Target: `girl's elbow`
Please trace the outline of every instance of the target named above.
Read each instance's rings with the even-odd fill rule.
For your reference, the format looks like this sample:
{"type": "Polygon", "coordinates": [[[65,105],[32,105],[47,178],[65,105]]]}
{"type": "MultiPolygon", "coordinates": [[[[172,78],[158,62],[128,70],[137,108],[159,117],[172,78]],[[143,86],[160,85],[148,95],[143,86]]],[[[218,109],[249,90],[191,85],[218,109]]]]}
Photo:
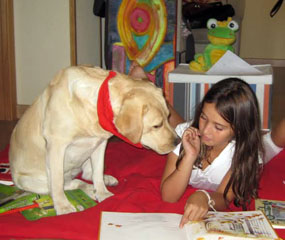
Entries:
{"type": "Polygon", "coordinates": [[[180,198],[177,198],[174,196],[168,193],[163,193],[165,192],[161,191],[161,197],[164,202],[173,203],[177,202],[179,199],[180,198]]]}

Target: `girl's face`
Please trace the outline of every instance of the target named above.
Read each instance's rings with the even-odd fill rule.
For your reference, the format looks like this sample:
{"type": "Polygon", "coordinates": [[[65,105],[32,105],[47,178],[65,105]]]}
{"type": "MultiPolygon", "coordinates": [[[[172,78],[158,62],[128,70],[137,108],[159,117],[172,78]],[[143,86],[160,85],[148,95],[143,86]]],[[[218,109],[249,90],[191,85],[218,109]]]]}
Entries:
{"type": "Polygon", "coordinates": [[[234,133],[229,123],[223,119],[221,115],[217,111],[214,103],[204,103],[204,104],[201,115],[200,114],[199,125],[199,129],[201,136],[201,140],[205,145],[221,150],[225,148],[227,144],[231,141],[234,135],[234,133]]]}

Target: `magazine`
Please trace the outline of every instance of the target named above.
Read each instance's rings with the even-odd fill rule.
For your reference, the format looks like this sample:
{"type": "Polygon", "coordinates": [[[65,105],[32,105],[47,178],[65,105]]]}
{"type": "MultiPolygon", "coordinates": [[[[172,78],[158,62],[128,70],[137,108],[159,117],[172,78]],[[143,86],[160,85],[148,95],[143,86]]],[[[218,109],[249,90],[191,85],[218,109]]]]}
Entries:
{"type": "MultiPolygon", "coordinates": [[[[34,201],[40,206],[36,208],[32,208],[21,212],[25,217],[27,219],[32,221],[35,220],[39,219],[43,217],[56,216],[56,212],[54,208],[52,198],[48,195],[40,195],[40,197],[36,200],[34,201]]],[[[81,190],[80,189],[77,189],[73,190],[69,190],[65,191],[65,196],[66,194],[67,198],[72,204],[76,209],[78,212],[91,207],[95,206],[97,203],[81,190]]]]}
{"type": "MultiPolygon", "coordinates": [[[[55,216],[56,212],[54,208],[52,199],[50,195],[45,195],[27,192],[20,189],[14,186],[8,186],[0,183],[0,215],[10,214],[16,212],[21,212],[25,218],[32,221],[42,218],[42,217],[55,216]]],[[[64,192],[67,198],[75,207],[77,211],[82,211],[85,209],[95,206],[97,203],[81,190],[79,188],[74,190],[68,190],[64,192]]]]}
{"type": "Polygon", "coordinates": [[[256,210],[260,210],[264,212],[264,213],[267,217],[271,223],[274,228],[279,229],[285,229],[285,201],[274,200],[264,199],[256,199],[255,202],[255,206],[256,210]]]}
{"type": "Polygon", "coordinates": [[[179,225],[182,215],[171,213],[134,213],[112,212],[102,212],[101,219],[99,237],[100,240],[107,240],[111,239],[122,240],[142,240],[146,239],[181,240],[204,240],[221,239],[225,240],[252,239],[278,239],[278,237],[274,230],[262,211],[246,211],[242,212],[209,212],[205,219],[200,221],[189,221],[183,228],[179,228],[179,225]]]}
{"type": "Polygon", "coordinates": [[[37,199],[38,195],[34,193],[26,192],[14,186],[8,186],[4,184],[0,184],[0,214],[2,214],[10,211],[13,209],[17,209],[28,206],[32,205],[35,203],[33,201],[37,199]]]}

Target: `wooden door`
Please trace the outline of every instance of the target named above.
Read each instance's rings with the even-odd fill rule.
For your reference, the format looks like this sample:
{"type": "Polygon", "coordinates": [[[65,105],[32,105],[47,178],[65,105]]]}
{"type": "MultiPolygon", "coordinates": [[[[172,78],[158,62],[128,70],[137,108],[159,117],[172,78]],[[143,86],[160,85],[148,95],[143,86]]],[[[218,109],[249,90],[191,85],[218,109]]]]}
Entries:
{"type": "Polygon", "coordinates": [[[13,0],[1,0],[0,3],[0,120],[14,120],[17,118],[16,109],[16,105],[17,101],[16,98],[16,87],[15,60],[14,37],[14,28],[13,5],[13,0]]]}

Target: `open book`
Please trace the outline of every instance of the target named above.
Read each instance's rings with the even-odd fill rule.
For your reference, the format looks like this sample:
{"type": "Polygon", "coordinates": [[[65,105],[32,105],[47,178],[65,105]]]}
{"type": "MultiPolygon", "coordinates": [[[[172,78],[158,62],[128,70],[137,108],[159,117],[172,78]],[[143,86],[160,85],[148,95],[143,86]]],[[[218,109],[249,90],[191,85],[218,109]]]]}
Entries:
{"type": "Polygon", "coordinates": [[[243,212],[209,212],[206,218],[201,221],[191,221],[188,223],[181,229],[179,225],[182,215],[171,213],[134,213],[112,212],[102,212],[100,227],[99,238],[101,240],[107,240],[111,239],[122,240],[134,240],[156,239],[171,240],[204,240],[221,239],[226,240],[249,239],[278,239],[277,235],[268,221],[262,211],[247,211],[243,212]]]}
{"type": "Polygon", "coordinates": [[[264,199],[256,199],[255,202],[255,206],[256,210],[260,210],[264,212],[264,213],[267,217],[271,223],[274,228],[279,229],[285,229],[285,201],[274,200],[264,199]]]}

